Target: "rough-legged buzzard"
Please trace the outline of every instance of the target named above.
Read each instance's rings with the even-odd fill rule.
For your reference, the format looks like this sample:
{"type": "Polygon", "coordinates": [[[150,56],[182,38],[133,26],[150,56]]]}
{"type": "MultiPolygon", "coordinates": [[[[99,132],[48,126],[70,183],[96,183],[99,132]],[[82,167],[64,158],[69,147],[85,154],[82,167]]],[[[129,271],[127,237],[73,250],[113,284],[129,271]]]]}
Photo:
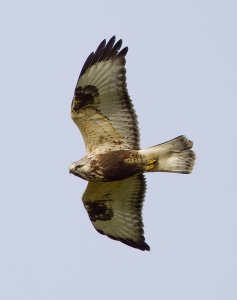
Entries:
{"type": "Polygon", "coordinates": [[[184,136],[180,136],[167,142],[145,149],[140,149],[137,117],[127,90],[126,83],[125,57],[128,50],[127,46],[121,50],[122,40],[116,42],[113,36],[107,43],[104,39],[96,50],[89,55],[82,69],[76,86],[71,108],[71,117],[80,130],[84,140],[86,149],[86,156],[70,165],[70,172],[88,181],[88,185],[82,199],[91,221],[98,232],[104,234],[113,239],[118,240],[132,247],[142,250],[151,250],[145,241],[142,218],[142,208],[146,187],[144,172],[162,172],[191,173],[196,156],[192,150],[193,143],[184,136]]]}

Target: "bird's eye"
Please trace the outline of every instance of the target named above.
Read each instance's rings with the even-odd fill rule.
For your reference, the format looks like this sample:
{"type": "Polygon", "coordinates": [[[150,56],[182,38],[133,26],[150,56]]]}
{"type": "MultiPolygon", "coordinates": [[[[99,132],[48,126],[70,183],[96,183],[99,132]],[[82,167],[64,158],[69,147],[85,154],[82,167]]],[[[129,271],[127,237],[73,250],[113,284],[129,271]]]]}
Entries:
{"type": "Polygon", "coordinates": [[[75,166],[75,170],[81,169],[80,168],[84,165],[81,164],[79,164],[75,166]]]}

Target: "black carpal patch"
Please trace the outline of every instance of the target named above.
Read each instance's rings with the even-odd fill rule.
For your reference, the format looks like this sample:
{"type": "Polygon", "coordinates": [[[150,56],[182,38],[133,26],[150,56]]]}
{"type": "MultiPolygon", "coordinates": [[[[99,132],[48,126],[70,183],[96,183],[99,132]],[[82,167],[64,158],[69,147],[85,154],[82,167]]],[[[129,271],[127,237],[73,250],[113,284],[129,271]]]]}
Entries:
{"type": "Polygon", "coordinates": [[[109,220],[113,217],[112,202],[111,200],[98,200],[94,201],[89,201],[84,203],[84,205],[92,222],[99,221],[97,220],[104,221],[109,220]]]}
{"type": "Polygon", "coordinates": [[[88,85],[83,88],[81,87],[80,86],[75,89],[75,95],[74,93],[75,99],[73,109],[74,111],[78,111],[82,108],[86,106],[94,104],[95,102],[94,98],[99,95],[98,90],[95,86],[89,85],[88,85]]]}

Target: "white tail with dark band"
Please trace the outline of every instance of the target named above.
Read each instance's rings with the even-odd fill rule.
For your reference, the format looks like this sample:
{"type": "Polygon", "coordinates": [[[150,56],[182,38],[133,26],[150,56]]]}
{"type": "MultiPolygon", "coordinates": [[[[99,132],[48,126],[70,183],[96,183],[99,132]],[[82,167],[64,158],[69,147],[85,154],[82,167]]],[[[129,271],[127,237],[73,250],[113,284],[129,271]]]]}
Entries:
{"type": "Polygon", "coordinates": [[[167,172],[180,173],[187,174],[192,172],[193,167],[195,159],[195,154],[191,149],[193,145],[193,142],[189,140],[183,135],[176,138],[161,144],[144,149],[139,151],[143,157],[142,162],[144,166],[144,170],[148,172],[167,172]]]}

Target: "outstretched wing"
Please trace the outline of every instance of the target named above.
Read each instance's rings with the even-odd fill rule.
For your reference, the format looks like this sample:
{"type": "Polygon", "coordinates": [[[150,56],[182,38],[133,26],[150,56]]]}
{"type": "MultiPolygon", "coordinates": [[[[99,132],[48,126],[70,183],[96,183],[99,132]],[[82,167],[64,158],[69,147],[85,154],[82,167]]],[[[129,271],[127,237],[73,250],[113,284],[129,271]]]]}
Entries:
{"type": "Polygon", "coordinates": [[[73,120],[79,128],[82,134],[85,144],[87,153],[95,150],[99,153],[110,150],[130,149],[139,149],[139,133],[137,117],[126,87],[126,80],[125,57],[129,48],[126,47],[119,51],[122,44],[122,39],[115,43],[115,35],[107,42],[103,40],[95,52],[92,52],[87,59],[82,69],[76,86],[71,108],[71,115],[73,120]]]}
{"type": "Polygon", "coordinates": [[[142,218],[142,207],[144,199],[146,186],[145,179],[143,174],[139,174],[120,181],[108,182],[89,182],[86,190],[83,196],[83,203],[95,228],[99,233],[104,234],[113,239],[118,240],[132,247],[142,250],[150,250],[150,247],[145,242],[142,218]]]}

